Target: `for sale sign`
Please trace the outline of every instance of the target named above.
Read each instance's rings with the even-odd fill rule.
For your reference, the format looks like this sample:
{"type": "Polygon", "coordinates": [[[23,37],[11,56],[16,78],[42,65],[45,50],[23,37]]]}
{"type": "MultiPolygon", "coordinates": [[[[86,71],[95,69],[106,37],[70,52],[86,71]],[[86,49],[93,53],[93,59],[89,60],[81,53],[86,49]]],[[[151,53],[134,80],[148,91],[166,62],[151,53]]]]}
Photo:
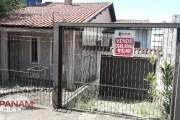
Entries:
{"type": "Polygon", "coordinates": [[[114,50],[113,52],[114,56],[121,56],[132,57],[134,54],[134,43],[135,35],[135,31],[131,30],[115,30],[114,43],[114,50]]]}

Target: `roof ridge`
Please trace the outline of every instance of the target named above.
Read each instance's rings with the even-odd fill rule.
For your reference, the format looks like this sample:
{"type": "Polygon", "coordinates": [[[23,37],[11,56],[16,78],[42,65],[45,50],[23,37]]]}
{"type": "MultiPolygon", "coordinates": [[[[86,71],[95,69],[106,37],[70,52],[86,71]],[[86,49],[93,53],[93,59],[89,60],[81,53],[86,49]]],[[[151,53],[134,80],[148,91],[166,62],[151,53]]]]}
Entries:
{"type": "Polygon", "coordinates": [[[140,22],[145,23],[149,23],[151,21],[148,19],[118,19],[117,18],[116,23],[139,23],[140,22]]]}
{"type": "Polygon", "coordinates": [[[89,3],[87,4],[96,3],[112,3],[110,2],[73,2],[76,3],[82,4],[81,3],[85,4],[89,3]]]}
{"type": "Polygon", "coordinates": [[[150,20],[148,19],[116,19],[119,20],[150,20]]]}

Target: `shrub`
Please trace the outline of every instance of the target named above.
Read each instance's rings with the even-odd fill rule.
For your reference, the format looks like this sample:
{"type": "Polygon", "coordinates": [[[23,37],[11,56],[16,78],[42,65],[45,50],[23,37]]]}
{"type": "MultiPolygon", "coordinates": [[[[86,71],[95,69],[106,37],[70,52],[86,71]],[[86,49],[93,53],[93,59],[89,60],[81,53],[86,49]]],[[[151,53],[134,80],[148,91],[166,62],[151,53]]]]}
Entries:
{"type": "Polygon", "coordinates": [[[160,65],[160,70],[162,74],[161,81],[163,85],[163,89],[161,93],[163,97],[162,109],[162,113],[165,115],[167,116],[165,117],[169,116],[170,112],[171,97],[172,95],[173,79],[174,71],[174,67],[170,64],[165,61],[161,67],[160,65]]]}

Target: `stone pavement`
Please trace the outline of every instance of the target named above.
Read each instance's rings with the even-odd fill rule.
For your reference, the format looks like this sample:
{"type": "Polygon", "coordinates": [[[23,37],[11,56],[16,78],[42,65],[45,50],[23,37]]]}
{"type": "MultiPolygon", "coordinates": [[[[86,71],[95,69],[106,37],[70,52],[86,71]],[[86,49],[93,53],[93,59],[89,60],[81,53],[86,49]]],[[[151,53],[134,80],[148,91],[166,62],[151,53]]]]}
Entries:
{"type": "Polygon", "coordinates": [[[0,120],[130,120],[130,119],[118,117],[106,115],[95,114],[91,114],[83,112],[67,111],[64,110],[60,111],[55,111],[51,109],[40,109],[36,110],[30,110],[20,111],[13,113],[5,113],[7,114],[0,113],[0,120]]]}

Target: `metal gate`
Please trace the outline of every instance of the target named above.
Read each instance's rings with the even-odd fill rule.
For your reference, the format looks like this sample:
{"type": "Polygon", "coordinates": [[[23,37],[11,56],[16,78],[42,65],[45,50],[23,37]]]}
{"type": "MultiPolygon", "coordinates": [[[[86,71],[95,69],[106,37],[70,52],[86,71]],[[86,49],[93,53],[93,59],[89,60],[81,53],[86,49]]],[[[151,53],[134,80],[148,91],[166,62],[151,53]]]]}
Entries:
{"type": "Polygon", "coordinates": [[[111,23],[107,24],[89,23],[55,23],[54,28],[54,78],[55,82],[54,86],[56,88],[53,94],[57,96],[54,100],[54,105],[60,108],[89,111],[92,113],[104,113],[119,116],[141,119],[164,119],[163,109],[163,105],[166,98],[162,95],[164,88],[162,80],[163,72],[158,68],[163,66],[164,61],[173,66],[175,62],[176,40],[177,29],[173,26],[162,24],[121,24],[111,23]],[[114,31],[116,30],[131,30],[135,31],[134,57],[130,58],[122,57],[113,57],[113,49],[114,31]],[[153,84],[146,79],[155,79],[156,86],[153,88],[153,84]],[[155,94],[152,93],[153,90],[155,94]]]}

